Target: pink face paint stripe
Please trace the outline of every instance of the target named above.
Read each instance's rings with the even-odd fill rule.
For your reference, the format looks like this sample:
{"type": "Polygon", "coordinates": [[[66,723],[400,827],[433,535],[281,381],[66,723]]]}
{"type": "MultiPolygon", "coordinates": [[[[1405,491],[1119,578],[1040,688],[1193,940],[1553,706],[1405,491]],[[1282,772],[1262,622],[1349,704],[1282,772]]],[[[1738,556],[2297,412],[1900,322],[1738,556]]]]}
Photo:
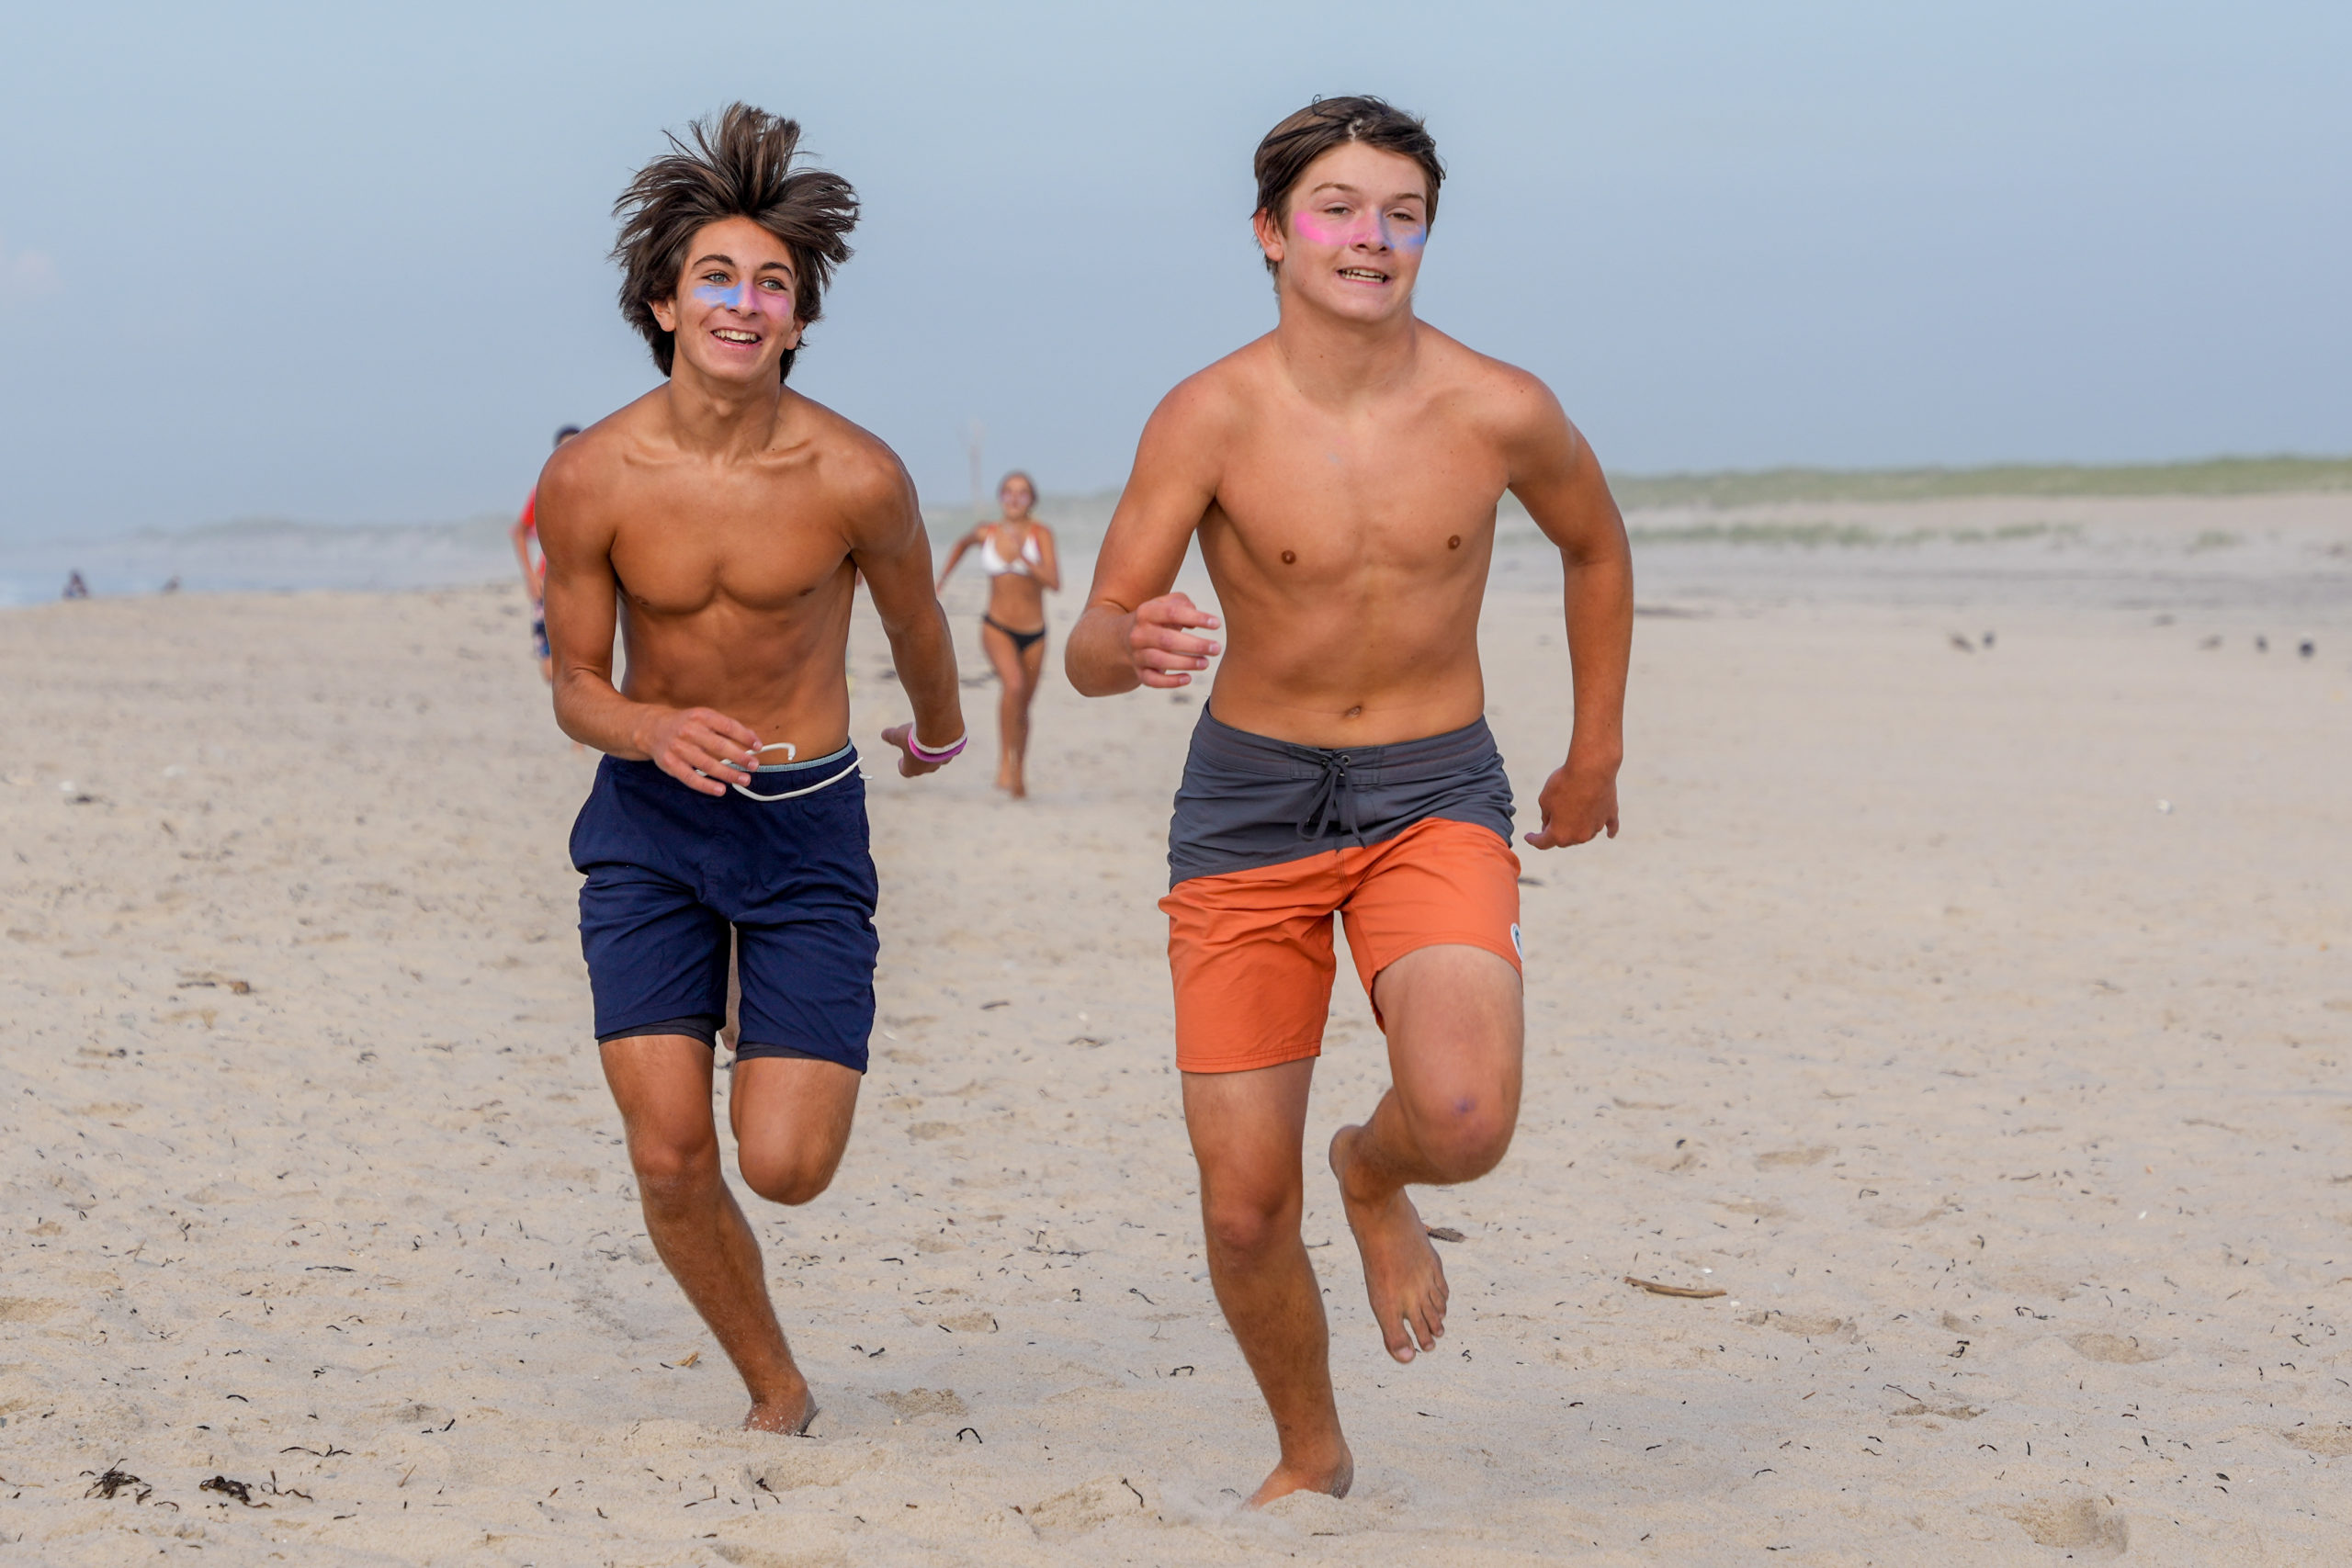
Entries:
{"type": "Polygon", "coordinates": [[[1372,242],[1386,249],[1419,248],[1425,243],[1426,231],[1417,224],[1394,223],[1385,214],[1366,218],[1361,217],[1340,228],[1327,227],[1314,221],[1308,214],[1301,213],[1294,216],[1294,224],[1304,237],[1317,244],[1340,245],[1372,242]]]}

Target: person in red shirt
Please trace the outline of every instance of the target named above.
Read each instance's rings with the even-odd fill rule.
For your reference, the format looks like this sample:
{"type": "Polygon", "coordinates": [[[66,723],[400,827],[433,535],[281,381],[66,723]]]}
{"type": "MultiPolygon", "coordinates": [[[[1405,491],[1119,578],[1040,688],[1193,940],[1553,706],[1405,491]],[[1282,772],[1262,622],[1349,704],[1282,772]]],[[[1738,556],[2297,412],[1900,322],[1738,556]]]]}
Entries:
{"type": "MultiPolygon", "coordinates": [[[[535,486],[510,534],[531,605],[534,650],[544,680],[553,684],[553,659],[546,629],[544,604],[545,560],[543,552],[535,553],[537,541],[536,511],[537,495],[535,486]]],[[[564,425],[553,436],[556,448],[580,433],[580,426],[564,425]]]]}

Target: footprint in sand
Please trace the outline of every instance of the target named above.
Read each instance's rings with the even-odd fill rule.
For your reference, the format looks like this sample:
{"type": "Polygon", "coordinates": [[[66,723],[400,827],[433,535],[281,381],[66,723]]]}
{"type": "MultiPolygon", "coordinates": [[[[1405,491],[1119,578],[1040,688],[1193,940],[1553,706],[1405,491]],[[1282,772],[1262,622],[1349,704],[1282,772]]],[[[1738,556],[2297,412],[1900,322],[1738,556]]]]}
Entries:
{"type": "Polygon", "coordinates": [[[1807,1167],[1816,1164],[1835,1152],[1834,1148],[1827,1146],[1813,1146],[1761,1152],[1755,1156],[1757,1165],[1762,1168],[1807,1167]]]}
{"type": "Polygon", "coordinates": [[[725,1562],[740,1568],[849,1568],[851,1559],[845,1548],[820,1547],[780,1549],[752,1542],[721,1540],[712,1544],[709,1550],[725,1562]]]}
{"type": "Polygon", "coordinates": [[[0,1297],[0,1322],[28,1322],[44,1320],[66,1310],[69,1304],[60,1301],[21,1297],[0,1297]]]}
{"type": "Polygon", "coordinates": [[[1104,1474],[1035,1505],[1025,1511],[1025,1517],[1040,1535],[1049,1539],[1069,1537],[1090,1530],[1116,1519],[1152,1512],[1141,1489],[1125,1477],[1104,1474]]]}
{"type": "Polygon", "coordinates": [[[2129,1529],[2124,1518],[2094,1496],[2040,1498],[2007,1512],[2037,1545],[2102,1557],[2119,1556],[2129,1548],[2129,1529]]]}
{"type": "Polygon", "coordinates": [[[2010,1269],[1992,1277],[1991,1282],[2005,1290],[2021,1295],[2062,1302],[2071,1299],[2076,1292],[2076,1285],[2071,1277],[2048,1269],[2027,1267],[2010,1269]]]}
{"type": "Polygon", "coordinates": [[[2121,1337],[2101,1333],[2087,1333],[2070,1337],[2066,1343],[2086,1359],[2108,1363],[2132,1364],[2154,1361],[2171,1354],[2174,1347],[2145,1344],[2134,1337],[2121,1337]]]}
{"type": "Polygon", "coordinates": [[[933,1415],[961,1418],[968,1415],[967,1407],[953,1390],[932,1390],[918,1388],[907,1391],[877,1393],[874,1397],[902,1419],[933,1415]]]}
{"type": "Polygon", "coordinates": [[[2352,1456],[2352,1425],[2296,1427],[2279,1434],[2290,1444],[2311,1453],[2326,1458],[2352,1456]]]}
{"type": "Polygon", "coordinates": [[[1858,1337],[1858,1328],[1851,1319],[1823,1314],[1784,1313],[1774,1309],[1747,1314],[1740,1320],[1752,1325],[1770,1326],[1781,1332],[1806,1338],[1832,1338],[1850,1343],[1858,1337]]]}

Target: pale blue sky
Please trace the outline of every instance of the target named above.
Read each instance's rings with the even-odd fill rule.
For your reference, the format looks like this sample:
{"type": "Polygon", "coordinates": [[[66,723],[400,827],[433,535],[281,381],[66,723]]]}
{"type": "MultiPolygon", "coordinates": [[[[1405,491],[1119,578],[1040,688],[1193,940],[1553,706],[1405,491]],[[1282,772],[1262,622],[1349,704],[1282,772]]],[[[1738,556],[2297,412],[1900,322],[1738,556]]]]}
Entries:
{"type": "Polygon", "coordinates": [[[2171,458],[2226,452],[2352,450],[2352,8],[2338,5],[1319,5],[1187,1],[1183,6],[833,4],[51,6],[11,16],[0,90],[0,537],[55,536],[264,514],[328,521],[442,520],[518,503],[559,422],[594,419],[650,385],[650,364],[613,308],[609,201],[662,133],[738,96],[804,120],[811,145],[862,191],[868,215],[794,382],[890,440],[933,501],[964,497],[963,421],[987,422],[990,467],[1028,466],[1050,492],[1117,484],[1142,418],[1172,381],[1271,324],[1272,304],[1248,233],[1250,151],[1270,124],[1316,94],[1375,91],[1427,117],[1451,169],[1420,295],[1427,319],[1547,378],[1614,469],[2171,458]]]}

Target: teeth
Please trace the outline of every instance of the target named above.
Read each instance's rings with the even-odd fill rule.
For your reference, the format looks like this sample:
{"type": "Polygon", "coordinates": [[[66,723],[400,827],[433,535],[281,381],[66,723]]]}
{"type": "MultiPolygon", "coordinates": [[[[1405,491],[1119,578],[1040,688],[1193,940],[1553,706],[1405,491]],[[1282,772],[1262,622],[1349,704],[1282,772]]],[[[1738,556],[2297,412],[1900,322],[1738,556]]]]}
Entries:
{"type": "Polygon", "coordinates": [[[755,335],[746,333],[720,330],[716,334],[725,341],[746,343],[755,343],[759,340],[755,335]]]}
{"type": "Polygon", "coordinates": [[[1341,276],[1376,281],[1385,281],[1386,277],[1385,274],[1367,269],[1354,268],[1341,269],[1341,276]]]}

